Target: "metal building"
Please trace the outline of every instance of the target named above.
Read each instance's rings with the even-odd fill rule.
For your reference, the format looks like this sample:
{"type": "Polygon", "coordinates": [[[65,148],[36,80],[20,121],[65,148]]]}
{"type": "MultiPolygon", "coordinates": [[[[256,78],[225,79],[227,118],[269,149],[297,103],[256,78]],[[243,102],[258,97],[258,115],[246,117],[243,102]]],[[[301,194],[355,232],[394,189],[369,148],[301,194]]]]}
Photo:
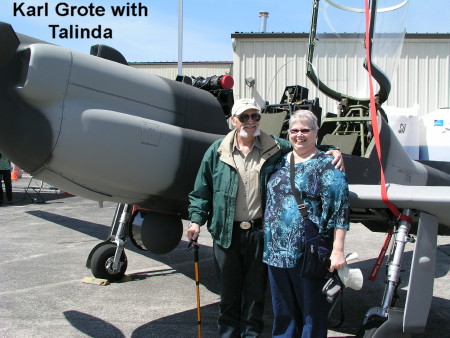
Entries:
{"type": "MultiPolygon", "coordinates": [[[[231,33],[233,53],[233,61],[215,62],[183,62],[183,75],[208,77],[214,75],[231,74],[235,80],[234,91],[234,98],[254,97],[263,105],[267,101],[271,104],[280,102],[285,87],[289,85],[299,85],[309,88],[309,99],[318,97],[325,112],[335,110],[335,103],[318,91],[306,76],[306,59],[308,48],[308,33],[231,33]]],[[[419,115],[423,115],[441,108],[450,107],[450,34],[407,34],[404,41],[397,72],[391,80],[392,86],[390,97],[384,106],[394,106],[402,108],[408,108],[418,105],[419,115]]],[[[363,70],[361,66],[362,60],[351,53],[346,47],[345,35],[341,35],[342,39],[327,42],[331,52],[323,62],[324,68],[341,69],[335,77],[357,78],[363,70]]],[[[130,66],[170,79],[175,79],[178,73],[177,62],[133,62],[130,66]]]]}
{"type": "MultiPolygon", "coordinates": [[[[279,103],[285,87],[289,85],[299,85],[309,88],[309,100],[318,97],[324,112],[335,110],[336,103],[328,98],[318,91],[306,76],[306,63],[308,48],[308,33],[236,33],[231,35],[234,54],[233,59],[233,76],[235,81],[234,92],[235,99],[246,97],[253,97],[263,104],[267,101],[272,104],[279,103]]],[[[391,80],[392,88],[390,96],[385,105],[406,108],[419,105],[419,115],[424,115],[439,108],[450,107],[450,34],[406,34],[396,74],[391,80]]],[[[325,68],[340,69],[333,76],[338,79],[344,77],[351,79],[356,79],[360,76],[359,72],[365,72],[361,66],[363,60],[347,49],[346,34],[342,34],[340,39],[327,41],[329,53],[321,63],[325,68]]],[[[351,38],[349,33],[347,39],[351,38]]]]}

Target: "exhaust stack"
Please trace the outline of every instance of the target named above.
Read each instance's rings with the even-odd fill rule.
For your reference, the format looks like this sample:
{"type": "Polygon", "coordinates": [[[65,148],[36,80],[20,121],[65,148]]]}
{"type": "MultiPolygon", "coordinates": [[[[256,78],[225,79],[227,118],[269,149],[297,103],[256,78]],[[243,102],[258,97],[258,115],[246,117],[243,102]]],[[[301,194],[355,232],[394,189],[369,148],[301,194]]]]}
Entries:
{"type": "Polygon", "coordinates": [[[260,33],[265,33],[266,31],[267,20],[269,13],[270,12],[261,11],[260,13],[259,11],[260,19],[260,33]]]}

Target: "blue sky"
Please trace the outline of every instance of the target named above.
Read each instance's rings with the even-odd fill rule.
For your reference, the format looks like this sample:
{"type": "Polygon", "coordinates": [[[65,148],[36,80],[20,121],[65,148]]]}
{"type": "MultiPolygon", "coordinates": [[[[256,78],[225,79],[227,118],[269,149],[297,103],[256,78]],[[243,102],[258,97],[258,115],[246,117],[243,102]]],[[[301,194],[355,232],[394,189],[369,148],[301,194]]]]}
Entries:
{"type": "MultiPolygon", "coordinates": [[[[90,46],[96,44],[107,44],[119,50],[130,62],[161,61],[178,61],[178,0],[144,0],[133,2],[133,0],[50,0],[46,1],[28,0],[2,0],[0,4],[0,21],[10,23],[17,32],[69,48],[89,53],[90,46]],[[103,29],[108,28],[112,30],[113,39],[53,39],[50,25],[58,25],[63,28],[73,25],[80,27],[93,28],[101,25],[103,29]],[[103,6],[106,10],[104,16],[65,16],[56,14],[56,5],[64,2],[71,6],[85,5],[103,6]],[[133,16],[113,17],[110,6],[140,3],[148,8],[148,16],[133,16]],[[48,4],[48,17],[42,11],[40,16],[22,15],[17,11],[15,17],[13,7],[22,4],[23,12],[27,13],[28,6],[48,4]]],[[[309,32],[310,17],[312,5],[312,0],[183,0],[183,61],[232,61],[231,34],[235,32],[258,32],[260,23],[259,11],[268,11],[267,32],[309,32]]],[[[407,33],[450,33],[450,4],[448,0],[409,0],[407,33]]],[[[356,0],[332,0],[347,5],[355,3],[356,0]]],[[[404,0],[384,0],[393,3],[398,3],[404,0]]],[[[66,7],[61,5],[61,12],[66,7]]]]}

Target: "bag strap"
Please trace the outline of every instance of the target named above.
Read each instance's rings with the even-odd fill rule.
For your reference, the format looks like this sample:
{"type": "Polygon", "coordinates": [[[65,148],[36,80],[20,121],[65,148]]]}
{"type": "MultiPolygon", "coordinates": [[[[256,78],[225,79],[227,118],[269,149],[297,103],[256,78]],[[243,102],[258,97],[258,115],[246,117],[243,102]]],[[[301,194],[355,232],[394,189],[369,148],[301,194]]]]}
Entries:
{"type": "Polygon", "coordinates": [[[295,177],[295,170],[294,165],[295,161],[293,152],[291,152],[290,161],[290,179],[291,189],[298,206],[299,211],[300,211],[303,218],[304,219],[308,219],[308,212],[306,208],[306,206],[303,202],[299,192],[298,189],[296,189],[294,181],[295,177]]]}
{"type": "Polygon", "coordinates": [[[344,288],[342,288],[339,292],[338,296],[335,299],[332,305],[328,315],[328,319],[330,319],[338,301],[340,301],[340,317],[339,321],[335,324],[330,324],[330,327],[334,328],[338,328],[345,320],[344,305],[344,288]]]}

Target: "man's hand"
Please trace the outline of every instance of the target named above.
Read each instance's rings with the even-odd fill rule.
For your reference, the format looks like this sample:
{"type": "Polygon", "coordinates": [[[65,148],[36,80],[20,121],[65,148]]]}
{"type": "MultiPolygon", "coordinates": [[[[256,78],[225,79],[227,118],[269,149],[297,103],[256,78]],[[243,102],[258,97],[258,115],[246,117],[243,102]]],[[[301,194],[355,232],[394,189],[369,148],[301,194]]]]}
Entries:
{"type": "MultiPolygon", "coordinates": [[[[196,223],[192,223],[192,221],[189,225],[188,229],[187,229],[185,234],[189,242],[194,241],[195,241],[198,239],[200,232],[200,225],[196,223]]],[[[192,244],[197,245],[196,241],[192,244]]]]}
{"type": "Polygon", "coordinates": [[[325,153],[327,155],[332,155],[334,158],[332,162],[333,166],[334,165],[336,166],[334,167],[342,172],[345,172],[344,161],[342,155],[342,154],[340,151],[335,149],[336,150],[330,150],[325,153]]]}

